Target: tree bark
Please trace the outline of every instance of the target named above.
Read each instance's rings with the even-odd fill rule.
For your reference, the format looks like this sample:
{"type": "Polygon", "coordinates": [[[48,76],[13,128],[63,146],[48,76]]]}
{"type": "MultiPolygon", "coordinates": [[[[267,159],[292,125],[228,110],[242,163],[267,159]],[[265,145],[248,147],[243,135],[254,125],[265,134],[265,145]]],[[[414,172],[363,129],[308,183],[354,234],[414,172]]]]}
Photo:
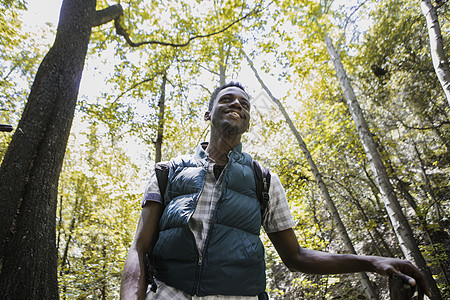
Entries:
{"type": "Polygon", "coordinates": [[[0,169],[0,246],[1,269],[0,274],[0,299],[58,299],[56,236],[56,208],[59,176],[72,123],[82,73],[92,27],[96,18],[96,0],[63,0],[55,42],[40,65],[21,119],[9,145],[0,169]]]}
{"type": "MultiPolygon", "coordinates": [[[[281,102],[276,98],[273,95],[258,74],[252,62],[247,55],[245,55],[250,66],[259,82],[271,99],[278,107],[284,116],[302,151],[314,176],[317,185],[318,185],[322,195],[331,214],[334,222],[336,224],[339,235],[343,241],[345,247],[350,254],[357,254],[341,218],[334,202],[331,198],[327,187],[322,178],[322,176],[315,163],[306,145],[281,102]]],[[[378,296],[366,273],[358,273],[362,285],[365,293],[368,299],[378,299],[378,296]]]]}
{"type": "Polygon", "coordinates": [[[325,33],[325,44],[335,69],[337,77],[356,127],[362,144],[368,158],[372,171],[375,176],[375,181],[379,188],[387,211],[400,245],[400,247],[406,258],[415,264],[425,273],[433,295],[432,299],[441,299],[441,294],[434,280],[425,260],[420,251],[410,226],[405,216],[389,179],[387,172],[372,136],[368,125],[365,119],[347,75],[341,61],[340,56],[334,47],[331,38],[325,33]]]}
{"type": "Polygon", "coordinates": [[[430,0],[421,0],[421,6],[422,12],[425,17],[427,24],[430,42],[430,50],[434,68],[438,78],[442,86],[448,102],[450,106],[450,69],[449,65],[444,48],[443,42],[443,38],[441,32],[440,26],[436,9],[432,4],[430,0]]]}

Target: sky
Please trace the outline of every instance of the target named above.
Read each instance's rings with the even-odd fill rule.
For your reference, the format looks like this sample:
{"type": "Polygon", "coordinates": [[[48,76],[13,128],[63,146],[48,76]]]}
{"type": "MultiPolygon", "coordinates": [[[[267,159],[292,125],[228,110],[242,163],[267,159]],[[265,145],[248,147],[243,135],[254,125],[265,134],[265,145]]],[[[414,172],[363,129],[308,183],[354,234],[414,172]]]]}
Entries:
{"type": "Polygon", "coordinates": [[[40,26],[44,26],[44,24],[48,22],[53,24],[56,26],[59,18],[59,14],[61,6],[62,0],[28,0],[27,3],[28,10],[25,15],[26,15],[25,19],[25,24],[31,27],[31,28],[40,26]]]}

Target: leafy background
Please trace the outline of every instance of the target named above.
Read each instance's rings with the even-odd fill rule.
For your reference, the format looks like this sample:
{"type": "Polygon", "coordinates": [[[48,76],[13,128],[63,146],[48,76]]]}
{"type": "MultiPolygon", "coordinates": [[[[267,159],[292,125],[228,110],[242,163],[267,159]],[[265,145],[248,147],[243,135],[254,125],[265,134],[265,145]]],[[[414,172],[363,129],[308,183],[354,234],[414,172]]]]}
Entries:
{"type": "MultiPolygon", "coordinates": [[[[304,140],[326,183],[356,250],[360,254],[402,257],[372,173],[346,105],[323,41],[324,28],[340,47],[341,57],[405,213],[444,297],[449,297],[449,162],[449,106],[432,66],[425,19],[421,13],[419,1],[227,1],[129,1],[124,3],[124,23],[134,41],[155,40],[181,44],[191,36],[217,31],[251,11],[255,12],[220,34],[194,40],[188,47],[152,46],[130,47],[116,34],[112,23],[94,28],[80,91],[77,111],[59,185],[59,203],[57,215],[57,239],[60,295],[62,299],[118,299],[121,271],[134,233],[147,176],[155,161],[155,148],[158,132],[159,102],[163,77],[167,77],[162,152],[163,160],[192,150],[198,142],[207,139],[208,128],[202,119],[210,92],[223,80],[241,81],[253,96],[252,129],[244,139],[244,148],[278,174],[285,188],[296,224],[295,229],[300,244],[304,247],[338,253],[346,251],[302,152],[283,117],[256,79],[244,55],[248,55],[268,88],[283,104],[304,140]]],[[[2,0],[0,4],[0,123],[16,125],[19,119],[38,65],[49,48],[56,31],[57,16],[34,25],[32,19],[43,11],[43,7],[59,7],[60,3],[31,0],[27,2],[2,0]]],[[[273,299],[365,299],[364,294],[355,275],[315,276],[288,272],[263,233],[266,250],[268,290],[273,299]]],[[[447,2],[435,1],[438,11],[446,53],[449,53],[450,12],[447,2]]],[[[387,279],[369,274],[382,298],[388,299],[387,279]]],[[[0,159],[8,146],[10,134],[0,133],[0,159]]],[[[99,9],[113,3],[97,0],[99,9]]]]}

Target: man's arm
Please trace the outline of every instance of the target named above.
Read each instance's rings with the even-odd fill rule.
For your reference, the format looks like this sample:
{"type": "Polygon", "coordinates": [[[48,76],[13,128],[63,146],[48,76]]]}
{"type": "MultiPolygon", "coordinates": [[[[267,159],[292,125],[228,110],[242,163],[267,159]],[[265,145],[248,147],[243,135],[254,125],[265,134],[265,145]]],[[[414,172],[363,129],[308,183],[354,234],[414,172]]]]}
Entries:
{"type": "Polygon", "coordinates": [[[417,287],[419,294],[419,299],[423,299],[423,294],[431,295],[424,275],[408,261],[399,259],[374,256],[364,256],[348,254],[335,254],[312,250],[307,249],[300,247],[294,232],[291,228],[280,232],[269,233],[268,235],[284,263],[290,271],[297,271],[310,274],[335,274],[359,272],[376,272],[382,275],[391,275],[396,274],[400,276],[404,281],[413,286],[417,283],[417,287]]]}
{"type": "Polygon", "coordinates": [[[120,293],[121,299],[145,299],[147,285],[145,275],[145,270],[146,266],[145,259],[145,255],[150,247],[157,232],[159,222],[163,209],[161,204],[157,202],[149,202],[143,207],[133,242],[129,250],[122,274],[120,293]]]}

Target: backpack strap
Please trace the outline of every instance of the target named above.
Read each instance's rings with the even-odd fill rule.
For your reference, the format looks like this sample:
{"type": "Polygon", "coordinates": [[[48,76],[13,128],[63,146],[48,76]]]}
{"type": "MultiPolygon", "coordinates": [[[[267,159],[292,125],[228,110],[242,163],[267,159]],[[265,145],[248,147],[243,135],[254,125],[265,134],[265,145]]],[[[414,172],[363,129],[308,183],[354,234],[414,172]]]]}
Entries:
{"type": "MultiPolygon", "coordinates": [[[[164,206],[164,195],[167,187],[170,164],[169,162],[164,163],[160,162],[155,165],[155,174],[157,179],[163,206],[164,206]]],[[[155,273],[154,263],[152,253],[152,246],[147,252],[145,256],[146,262],[145,277],[146,275],[147,284],[150,285],[150,291],[156,292],[157,288],[157,284],[156,284],[154,275],[155,273]]],[[[156,232],[154,239],[155,244],[159,236],[159,232],[156,232]]]]}
{"type": "Polygon", "coordinates": [[[257,196],[260,202],[261,210],[261,214],[263,215],[268,205],[269,199],[269,192],[271,175],[268,169],[260,164],[257,160],[253,160],[253,166],[256,186],[256,190],[257,196]]]}
{"type": "Polygon", "coordinates": [[[169,170],[170,166],[170,162],[160,162],[155,165],[155,172],[157,179],[161,197],[164,199],[164,195],[167,187],[168,181],[169,170]]]}

